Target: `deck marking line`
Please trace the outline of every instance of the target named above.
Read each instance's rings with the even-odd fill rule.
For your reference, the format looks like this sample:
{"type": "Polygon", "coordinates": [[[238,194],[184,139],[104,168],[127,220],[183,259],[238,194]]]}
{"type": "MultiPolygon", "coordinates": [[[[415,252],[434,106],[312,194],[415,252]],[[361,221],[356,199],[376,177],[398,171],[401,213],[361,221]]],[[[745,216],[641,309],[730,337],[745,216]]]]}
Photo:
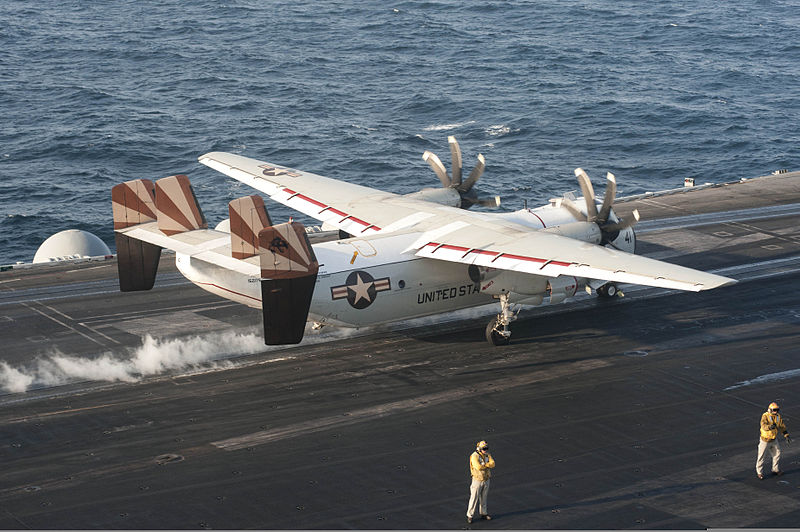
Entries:
{"type": "Polygon", "coordinates": [[[57,323],[67,328],[104,348],[108,347],[103,343],[91,337],[71,326],[45,313],[40,310],[33,307],[27,303],[22,302],[22,305],[57,323]]]}
{"type": "Polygon", "coordinates": [[[486,383],[475,384],[476,390],[469,384],[456,389],[378,405],[273,429],[266,430],[218,441],[210,442],[213,446],[228,451],[238,450],[298,436],[311,434],[335,428],[373,420],[394,414],[398,414],[482,395],[506,391],[513,388],[564,377],[609,366],[610,362],[603,360],[587,360],[570,363],[560,367],[540,370],[516,377],[500,379],[486,383]]]}
{"type": "MultiPolygon", "coordinates": [[[[92,332],[116,344],[121,345],[120,342],[89,326],[82,322],[78,322],[78,324],[92,332]]],[[[76,321],[71,317],[53,307],[50,306],[43,303],[39,303],[44,307],[58,314],[71,321],[76,321]]]]}
{"type": "Polygon", "coordinates": [[[761,375],[752,379],[739,382],[735,385],[725,388],[724,391],[728,391],[752,385],[762,384],[794,378],[800,376],[800,369],[794,369],[781,372],[761,375]]]}

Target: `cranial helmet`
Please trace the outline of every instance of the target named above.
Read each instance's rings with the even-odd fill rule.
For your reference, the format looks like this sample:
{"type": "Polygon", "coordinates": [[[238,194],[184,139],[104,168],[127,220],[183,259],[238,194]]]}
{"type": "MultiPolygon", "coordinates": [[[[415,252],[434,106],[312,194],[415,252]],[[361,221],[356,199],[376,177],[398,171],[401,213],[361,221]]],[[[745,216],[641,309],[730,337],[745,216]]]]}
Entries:
{"type": "Polygon", "coordinates": [[[476,446],[477,449],[482,450],[488,449],[488,445],[487,442],[482,440],[483,441],[478,442],[476,446]]]}
{"type": "Polygon", "coordinates": [[[772,402],[769,406],[768,408],[770,412],[778,412],[780,408],[779,409],[779,405],[775,402],[772,402]]]}

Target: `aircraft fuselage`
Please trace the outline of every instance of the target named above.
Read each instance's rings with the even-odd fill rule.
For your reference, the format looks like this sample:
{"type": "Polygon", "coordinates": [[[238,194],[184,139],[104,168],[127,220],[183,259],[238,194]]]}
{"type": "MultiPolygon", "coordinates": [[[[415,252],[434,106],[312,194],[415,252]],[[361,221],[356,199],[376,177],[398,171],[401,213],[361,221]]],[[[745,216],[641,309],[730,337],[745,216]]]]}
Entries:
{"type": "MultiPolygon", "coordinates": [[[[539,304],[548,296],[551,302],[562,301],[586,286],[587,279],[571,277],[552,278],[416,257],[412,248],[420,233],[409,232],[400,234],[372,235],[367,238],[354,238],[314,244],[313,249],[320,266],[309,314],[310,321],[341,326],[358,327],[436,314],[491,303],[496,296],[507,293],[516,301],[539,304]]],[[[183,275],[203,289],[254,308],[261,308],[260,275],[259,270],[254,264],[251,276],[177,253],[176,264],[183,275]]],[[[489,216],[504,217],[511,222],[538,230],[571,221],[558,211],[544,207],[539,209],[489,216]]],[[[632,237],[632,229],[629,234],[621,235],[621,240],[632,237]]]]}
{"type": "MultiPolygon", "coordinates": [[[[481,285],[471,280],[468,266],[416,257],[413,253],[402,255],[401,251],[414,241],[416,235],[397,235],[381,238],[372,237],[369,241],[359,239],[350,239],[313,245],[314,250],[320,265],[308,320],[342,326],[358,327],[461,309],[492,302],[491,295],[481,292],[481,285]]],[[[257,272],[249,276],[177,253],[176,264],[183,275],[203,289],[254,308],[261,308],[260,278],[257,272]]]]}

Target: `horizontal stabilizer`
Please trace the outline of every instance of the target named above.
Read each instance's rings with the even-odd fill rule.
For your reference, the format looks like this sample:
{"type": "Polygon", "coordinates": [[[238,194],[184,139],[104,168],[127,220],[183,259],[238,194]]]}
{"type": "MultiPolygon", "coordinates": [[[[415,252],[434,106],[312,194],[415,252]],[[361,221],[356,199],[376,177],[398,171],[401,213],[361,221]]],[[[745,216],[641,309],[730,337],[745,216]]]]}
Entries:
{"type": "Polygon", "coordinates": [[[265,228],[259,232],[259,251],[261,266],[261,282],[265,343],[271,345],[296,344],[302,340],[318,272],[319,266],[302,224],[295,221],[265,228]]]}

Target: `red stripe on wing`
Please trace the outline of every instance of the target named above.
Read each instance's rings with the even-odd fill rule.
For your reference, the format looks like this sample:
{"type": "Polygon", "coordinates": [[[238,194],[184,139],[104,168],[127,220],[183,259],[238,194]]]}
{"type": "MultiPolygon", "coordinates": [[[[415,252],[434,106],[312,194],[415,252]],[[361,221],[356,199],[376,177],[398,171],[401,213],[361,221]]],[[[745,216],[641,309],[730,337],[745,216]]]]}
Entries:
{"type": "Polygon", "coordinates": [[[543,264],[567,267],[571,265],[570,263],[559,261],[555,261],[539,258],[505,253],[501,253],[489,250],[477,249],[447,244],[442,244],[435,242],[430,242],[424,247],[433,246],[436,248],[431,252],[434,253],[440,249],[445,249],[449,250],[466,252],[465,256],[472,253],[483,255],[497,256],[502,255],[502,258],[509,259],[519,260],[528,262],[543,263],[543,264]]]}
{"type": "Polygon", "coordinates": [[[364,230],[368,229],[372,229],[376,231],[381,231],[380,227],[350,215],[344,212],[323,203],[305,195],[288,188],[284,188],[283,190],[290,195],[289,200],[298,198],[321,208],[320,213],[326,210],[343,217],[340,223],[346,220],[351,220],[361,225],[366,226],[364,230]]]}

